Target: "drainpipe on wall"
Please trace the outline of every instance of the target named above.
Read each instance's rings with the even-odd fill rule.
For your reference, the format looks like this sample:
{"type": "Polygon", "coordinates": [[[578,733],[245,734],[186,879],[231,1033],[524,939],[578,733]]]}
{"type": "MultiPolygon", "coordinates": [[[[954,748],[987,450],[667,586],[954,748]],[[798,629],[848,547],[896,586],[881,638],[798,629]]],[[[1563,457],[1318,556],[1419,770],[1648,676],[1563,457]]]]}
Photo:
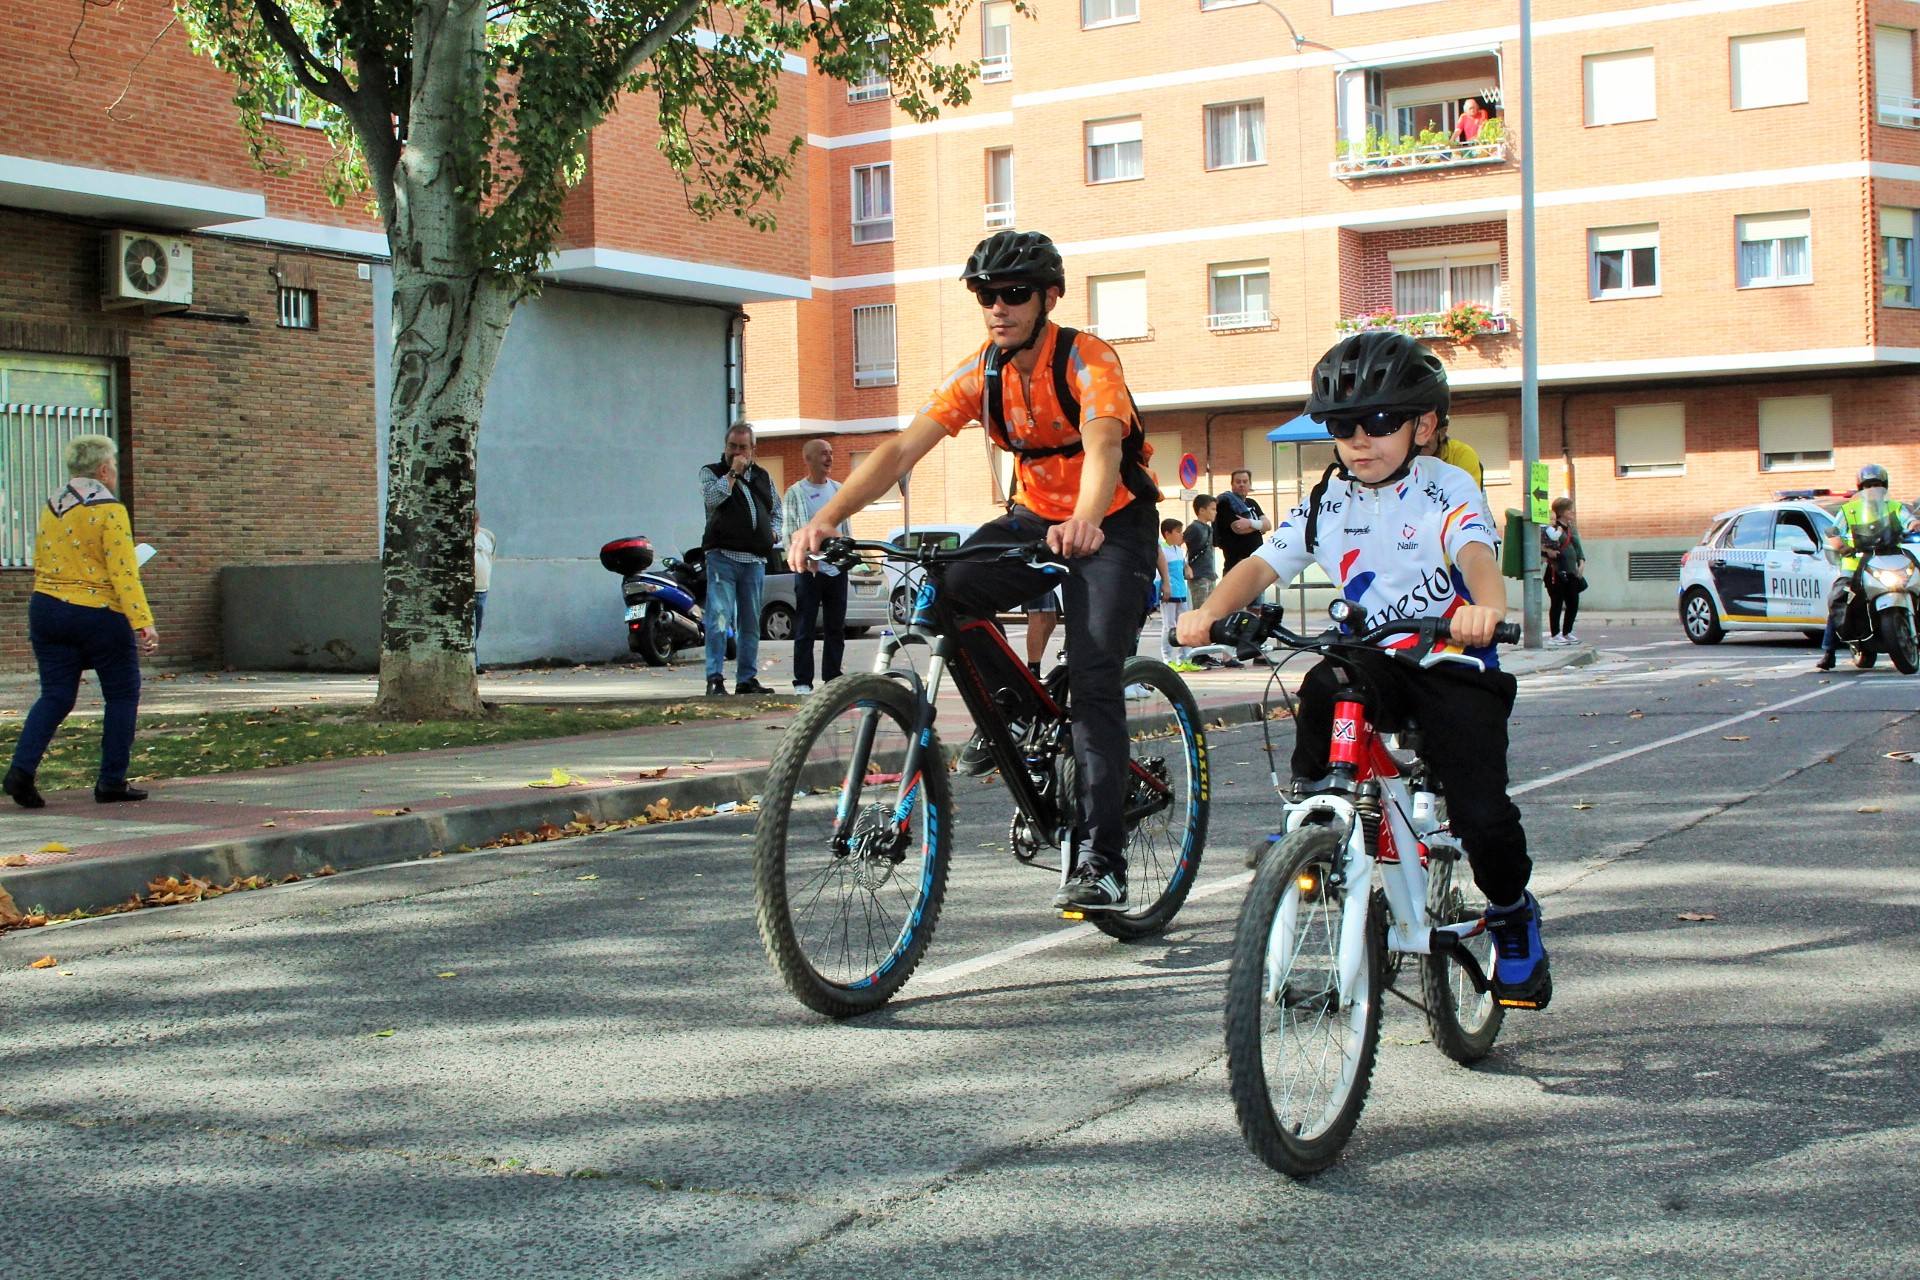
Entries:
{"type": "Polygon", "coordinates": [[[1559,409],[1561,446],[1567,474],[1567,496],[1577,502],[1575,468],[1570,439],[1569,404],[1574,395],[1570,392],[1562,394],[1559,409]]]}
{"type": "Polygon", "coordinates": [[[736,422],[745,420],[744,383],[744,328],[749,318],[743,309],[735,308],[728,322],[724,367],[725,387],[725,420],[722,425],[724,432],[736,422]]]}

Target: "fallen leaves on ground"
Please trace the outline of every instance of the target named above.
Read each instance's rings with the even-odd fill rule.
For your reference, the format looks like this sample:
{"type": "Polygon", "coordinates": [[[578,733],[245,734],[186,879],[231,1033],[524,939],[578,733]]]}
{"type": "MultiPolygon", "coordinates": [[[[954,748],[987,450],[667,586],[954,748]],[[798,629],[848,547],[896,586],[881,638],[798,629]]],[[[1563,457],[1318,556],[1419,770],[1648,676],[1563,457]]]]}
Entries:
{"type": "Polygon", "coordinates": [[[1862,806],[1856,809],[1856,812],[1862,814],[1878,814],[1883,811],[1882,806],[1862,806]]]}
{"type": "Polygon", "coordinates": [[[1744,742],[1750,740],[1749,735],[1722,735],[1724,740],[1732,742],[1744,742]]]}
{"type": "Polygon", "coordinates": [[[383,809],[375,809],[371,811],[374,816],[389,817],[401,816],[412,812],[411,807],[402,806],[397,808],[383,809]]]}
{"type": "Polygon", "coordinates": [[[55,967],[58,963],[57,958],[50,954],[33,961],[26,967],[33,969],[46,969],[55,967]]]}
{"type": "Polygon", "coordinates": [[[1592,803],[1586,802],[1580,802],[1573,804],[1572,809],[1583,811],[1592,809],[1595,807],[1592,803]]]}
{"type": "Polygon", "coordinates": [[[69,846],[57,841],[49,841],[38,848],[37,852],[48,854],[63,854],[71,851],[69,846]]]}
{"type": "Polygon", "coordinates": [[[1693,912],[1684,912],[1678,914],[1675,918],[1680,921],[1689,922],[1711,922],[1717,920],[1717,915],[1711,913],[1693,912]]]}
{"type": "Polygon", "coordinates": [[[1626,718],[1633,719],[1643,719],[1645,715],[1644,711],[1638,709],[1634,709],[1626,713],[1626,718]]]}
{"type": "Polygon", "coordinates": [[[1920,752],[1900,750],[1884,753],[1887,759],[1905,763],[1915,763],[1917,758],[1920,758],[1920,752]]]}
{"type": "Polygon", "coordinates": [[[527,785],[533,788],[562,788],[574,785],[580,781],[563,768],[555,767],[548,778],[531,781],[527,785]]]}
{"type": "MultiPolygon", "coordinates": [[[[276,880],[257,875],[239,877],[225,884],[215,884],[201,877],[166,876],[149,881],[147,894],[131,896],[122,902],[94,910],[80,909],[57,915],[21,913],[5,889],[0,889],[0,932],[41,927],[49,924],[130,912],[148,908],[201,901],[231,893],[300,882],[308,877],[294,871],[276,880]]],[[[329,863],[311,874],[313,878],[329,877],[338,873],[329,863]]]]}
{"type": "Polygon", "coordinates": [[[0,858],[0,867],[19,867],[27,865],[28,859],[26,854],[14,854],[0,858]]]}

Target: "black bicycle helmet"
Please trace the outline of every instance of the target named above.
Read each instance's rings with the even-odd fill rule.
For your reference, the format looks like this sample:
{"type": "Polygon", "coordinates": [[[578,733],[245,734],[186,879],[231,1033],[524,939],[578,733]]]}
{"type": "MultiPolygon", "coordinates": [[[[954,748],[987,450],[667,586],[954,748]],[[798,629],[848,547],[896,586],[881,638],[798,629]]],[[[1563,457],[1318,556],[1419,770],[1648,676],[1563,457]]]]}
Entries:
{"type": "Polygon", "coordinates": [[[1889,474],[1885,467],[1877,464],[1870,464],[1859,470],[1856,488],[1861,489],[1872,487],[1890,488],[1889,474]]]}
{"type": "Polygon", "coordinates": [[[961,278],[970,288],[983,285],[1027,283],[1038,287],[1057,286],[1064,291],[1065,277],[1063,260],[1053,241],[1043,233],[1006,230],[996,233],[978,244],[966,262],[961,278]]]}
{"type": "Polygon", "coordinates": [[[1396,332],[1377,330],[1354,334],[1331,347],[1315,366],[1305,414],[1320,422],[1335,417],[1356,417],[1377,412],[1438,413],[1441,425],[1446,423],[1451,400],[1446,371],[1440,359],[1415,339],[1396,332]]]}

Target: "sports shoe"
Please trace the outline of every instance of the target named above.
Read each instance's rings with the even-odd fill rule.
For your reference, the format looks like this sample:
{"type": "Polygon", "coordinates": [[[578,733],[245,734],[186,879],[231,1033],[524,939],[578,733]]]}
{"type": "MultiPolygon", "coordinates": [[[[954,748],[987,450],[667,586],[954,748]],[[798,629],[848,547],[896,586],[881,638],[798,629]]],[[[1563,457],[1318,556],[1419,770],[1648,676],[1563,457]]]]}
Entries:
{"type": "Polygon", "coordinates": [[[94,791],[94,800],[98,803],[136,802],[146,800],[149,795],[148,791],[133,787],[124,782],[112,787],[106,787],[96,784],[94,791]]]}
{"type": "Polygon", "coordinates": [[[968,776],[980,777],[991,773],[998,767],[993,759],[984,733],[977,729],[960,750],[956,765],[958,772],[968,776]]]}
{"type": "Polygon", "coordinates": [[[799,696],[804,696],[812,694],[814,690],[814,685],[807,683],[800,683],[796,682],[793,687],[793,692],[799,696]]]}
{"type": "Polygon", "coordinates": [[[1528,891],[1517,905],[1502,909],[1489,906],[1483,917],[1487,931],[1494,941],[1495,961],[1492,982],[1497,1003],[1506,1007],[1544,1010],[1550,1001],[1552,988],[1548,957],[1540,938],[1540,907],[1534,896],[1528,891]]]}
{"type": "Polygon", "coordinates": [[[766,696],[771,692],[756,679],[751,677],[737,683],[734,692],[736,696],[766,696]]]}
{"type": "Polygon", "coordinates": [[[1831,650],[1825,650],[1814,666],[1817,671],[1829,671],[1835,668],[1836,662],[1835,652],[1831,650]]]}
{"type": "Polygon", "coordinates": [[[722,697],[727,696],[728,691],[723,677],[719,676],[711,676],[707,678],[706,697],[722,697]]]}
{"type": "Polygon", "coordinates": [[[1563,643],[1570,646],[1580,644],[1579,637],[1574,633],[1570,631],[1563,636],[1563,643]]]}
{"type": "Polygon", "coordinates": [[[1059,910],[1102,911],[1124,908],[1127,902],[1127,880],[1124,872],[1103,871],[1093,864],[1082,864],[1069,879],[1054,899],[1052,905],[1059,910]]]}
{"type": "Polygon", "coordinates": [[[1154,690],[1142,683],[1134,683],[1125,687],[1124,696],[1126,700],[1144,700],[1153,696],[1154,690]]]}
{"type": "Polygon", "coordinates": [[[46,801],[35,785],[35,775],[19,767],[9,766],[0,788],[22,808],[36,809],[45,807],[46,801]]]}

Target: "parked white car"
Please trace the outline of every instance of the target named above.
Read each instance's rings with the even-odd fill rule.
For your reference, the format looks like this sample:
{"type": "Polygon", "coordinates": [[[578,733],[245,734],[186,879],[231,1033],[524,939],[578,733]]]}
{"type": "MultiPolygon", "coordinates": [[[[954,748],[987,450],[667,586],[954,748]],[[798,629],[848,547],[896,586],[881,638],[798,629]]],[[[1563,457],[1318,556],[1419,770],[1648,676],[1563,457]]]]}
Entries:
{"type": "MultiPolygon", "coordinates": [[[[889,619],[887,577],[879,566],[864,564],[850,571],[846,625],[846,635],[859,638],[875,627],[886,625],[889,619]]],[[[789,640],[793,639],[796,614],[795,575],[786,565],[784,549],[775,548],[764,582],[761,613],[761,635],[768,640],[789,640]]],[[[817,615],[815,633],[817,638],[821,620],[817,615]]]]}

